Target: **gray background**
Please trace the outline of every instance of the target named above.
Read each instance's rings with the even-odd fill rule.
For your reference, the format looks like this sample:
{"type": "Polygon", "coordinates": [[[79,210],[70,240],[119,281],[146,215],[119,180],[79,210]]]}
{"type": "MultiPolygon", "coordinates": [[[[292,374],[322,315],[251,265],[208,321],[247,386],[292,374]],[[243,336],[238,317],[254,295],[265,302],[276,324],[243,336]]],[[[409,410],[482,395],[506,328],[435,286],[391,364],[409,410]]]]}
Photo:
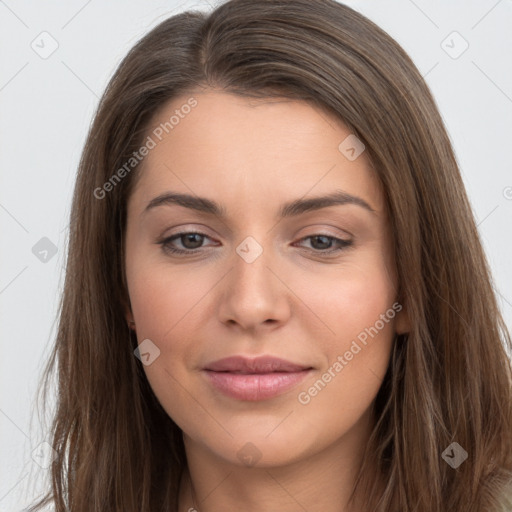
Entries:
{"type": "MultiPolygon", "coordinates": [[[[0,259],[1,356],[0,363],[0,511],[22,510],[40,484],[50,453],[34,412],[34,399],[43,360],[47,356],[54,333],[56,309],[63,282],[67,224],[74,177],[87,130],[98,99],[121,58],[140,37],[166,17],[189,8],[210,9],[208,2],[121,1],[73,0],[68,2],[0,1],[0,170],[0,224],[3,244],[0,259]],[[59,45],[50,56],[44,53],[59,45]]],[[[512,137],[512,73],[510,57],[512,45],[512,0],[453,0],[449,2],[420,0],[352,1],[345,2],[370,18],[397,40],[411,56],[431,88],[450,134],[493,272],[502,310],[509,328],[512,324],[512,271],[510,266],[512,203],[512,179],[510,152],[512,137]]]]}

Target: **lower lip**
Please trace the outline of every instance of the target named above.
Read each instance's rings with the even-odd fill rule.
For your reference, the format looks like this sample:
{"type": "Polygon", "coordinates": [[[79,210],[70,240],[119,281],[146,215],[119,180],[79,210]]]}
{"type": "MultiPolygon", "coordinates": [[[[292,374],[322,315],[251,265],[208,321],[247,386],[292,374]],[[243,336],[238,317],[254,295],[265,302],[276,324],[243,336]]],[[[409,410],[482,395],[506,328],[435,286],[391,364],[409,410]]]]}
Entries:
{"type": "Polygon", "coordinates": [[[218,372],[207,370],[203,373],[205,373],[211,384],[217,389],[229,397],[241,400],[250,401],[257,401],[272,398],[287,391],[295,386],[309,375],[311,370],[307,370],[296,372],[277,372],[262,374],[246,374],[227,372],[218,372]]]}

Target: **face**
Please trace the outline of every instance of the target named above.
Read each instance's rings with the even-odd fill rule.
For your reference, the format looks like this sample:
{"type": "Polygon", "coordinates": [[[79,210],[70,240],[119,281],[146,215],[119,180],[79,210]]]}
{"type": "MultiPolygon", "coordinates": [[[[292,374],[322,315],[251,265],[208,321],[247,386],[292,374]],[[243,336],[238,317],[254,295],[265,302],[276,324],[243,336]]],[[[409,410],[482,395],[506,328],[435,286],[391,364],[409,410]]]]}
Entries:
{"type": "Polygon", "coordinates": [[[126,320],[135,322],[138,342],[144,343],[145,375],[164,409],[183,431],[185,440],[217,458],[238,465],[257,460],[259,467],[290,463],[354,440],[368,427],[370,408],[385,374],[395,333],[408,330],[405,312],[398,303],[392,240],[382,189],[361,147],[348,128],[329,114],[303,102],[284,99],[248,99],[212,90],[174,99],[156,115],[147,134],[155,143],[144,159],[140,177],[129,200],[126,234],[126,274],[131,307],[126,320]],[[175,114],[172,129],[160,129],[175,114]],[[331,200],[313,201],[328,195],[331,200]]]}

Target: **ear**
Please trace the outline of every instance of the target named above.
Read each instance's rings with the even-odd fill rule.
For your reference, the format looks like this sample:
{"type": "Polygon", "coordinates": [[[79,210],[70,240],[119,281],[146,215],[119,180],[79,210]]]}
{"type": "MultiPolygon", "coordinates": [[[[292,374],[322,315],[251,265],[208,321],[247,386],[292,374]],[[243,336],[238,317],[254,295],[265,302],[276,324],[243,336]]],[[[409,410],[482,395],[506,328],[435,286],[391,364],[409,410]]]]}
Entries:
{"type": "Polygon", "coordinates": [[[405,304],[400,303],[402,308],[395,316],[395,332],[400,335],[408,333],[411,331],[411,325],[409,316],[407,308],[405,304]]]}
{"type": "Polygon", "coordinates": [[[128,311],[125,315],[126,320],[128,325],[130,328],[134,328],[135,324],[134,318],[132,313],[130,312],[132,311],[128,311]]]}
{"type": "Polygon", "coordinates": [[[125,318],[128,325],[132,329],[135,324],[135,322],[131,307],[129,300],[125,297],[124,296],[121,302],[122,302],[122,306],[124,313],[125,318]]]}

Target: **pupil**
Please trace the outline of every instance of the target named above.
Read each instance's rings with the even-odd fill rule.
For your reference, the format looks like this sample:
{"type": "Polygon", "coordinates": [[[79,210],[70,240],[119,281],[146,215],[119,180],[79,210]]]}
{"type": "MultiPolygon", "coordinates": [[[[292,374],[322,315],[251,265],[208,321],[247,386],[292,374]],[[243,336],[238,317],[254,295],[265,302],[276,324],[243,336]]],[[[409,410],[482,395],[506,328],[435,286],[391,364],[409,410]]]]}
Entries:
{"type": "Polygon", "coordinates": [[[316,240],[324,239],[325,243],[324,244],[320,243],[320,247],[315,247],[317,248],[322,249],[328,248],[330,244],[330,240],[325,236],[321,235],[317,235],[319,236],[315,236],[312,238],[312,245],[315,246],[315,243],[313,243],[316,240]]]}
{"type": "Polygon", "coordinates": [[[185,247],[192,249],[200,247],[202,242],[201,235],[193,233],[184,236],[184,240],[182,238],[182,242],[183,242],[185,239],[186,243],[184,243],[185,247]],[[188,242],[192,242],[192,248],[188,243],[188,242]],[[196,241],[196,245],[194,245],[194,238],[196,238],[195,243],[196,241]]]}

